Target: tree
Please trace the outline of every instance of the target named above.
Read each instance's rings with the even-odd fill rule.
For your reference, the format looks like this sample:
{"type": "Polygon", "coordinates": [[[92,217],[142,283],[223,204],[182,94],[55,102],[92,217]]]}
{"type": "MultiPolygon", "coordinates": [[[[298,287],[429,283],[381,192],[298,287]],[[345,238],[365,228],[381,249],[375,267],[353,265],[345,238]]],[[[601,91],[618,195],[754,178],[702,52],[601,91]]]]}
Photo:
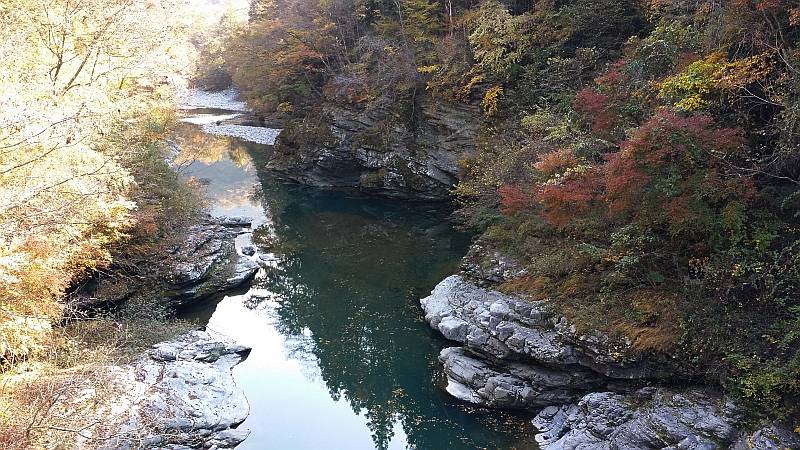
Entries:
{"type": "Polygon", "coordinates": [[[120,130],[121,124],[130,128],[143,120],[162,76],[175,72],[182,50],[175,43],[182,26],[174,4],[116,0],[59,0],[49,1],[9,0],[0,5],[0,27],[8,31],[0,45],[0,102],[3,112],[0,116],[0,293],[0,360],[26,356],[40,344],[37,327],[20,326],[30,320],[46,323],[60,316],[63,291],[78,277],[109,262],[109,245],[123,238],[132,223],[132,213],[137,205],[130,199],[136,185],[127,164],[142,147],[130,142],[118,147],[109,146],[109,136],[120,130]]]}

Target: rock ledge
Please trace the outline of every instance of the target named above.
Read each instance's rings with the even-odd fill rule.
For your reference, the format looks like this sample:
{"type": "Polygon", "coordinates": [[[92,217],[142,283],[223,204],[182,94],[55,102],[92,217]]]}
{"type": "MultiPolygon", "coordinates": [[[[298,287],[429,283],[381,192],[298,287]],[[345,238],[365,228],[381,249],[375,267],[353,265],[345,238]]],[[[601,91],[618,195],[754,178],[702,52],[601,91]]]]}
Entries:
{"type": "Polygon", "coordinates": [[[172,340],[157,344],[142,357],[129,365],[111,368],[112,382],[120,386],[122,392],[108,407],[112,422],[121,424],[115,434],[119,437],[109,442],[106,448],[218,449],[233,448],[249,436],[249,430],[236,428],[249,415],[249,406],[243,393],[235,384],[231,369],[246,357],[250,349],[232,342],[225,337],[209,331],[191,331],[172,340]]]}

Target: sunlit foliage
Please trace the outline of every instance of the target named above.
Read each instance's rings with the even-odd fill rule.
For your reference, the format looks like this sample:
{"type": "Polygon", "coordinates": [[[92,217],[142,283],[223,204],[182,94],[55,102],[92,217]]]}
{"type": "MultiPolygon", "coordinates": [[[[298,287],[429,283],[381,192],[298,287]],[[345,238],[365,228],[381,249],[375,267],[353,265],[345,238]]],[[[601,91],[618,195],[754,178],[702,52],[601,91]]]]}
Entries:
{"type": "Polygon", "coordinates": [[[110,263],[109,247],[127,236],[135,222],[136,196],[144,190],[136,178],[149,151],[164,136],[165,126],[172,118],[167,100],[172,94],[163,80],[185,62],[187,47],[177,44],[184,26],[175,3],[121,0],[66,0],[48,1],[8,0],[0,4],[0,24],[5,34],[0,46],[0,278],[0,361],[17,360],[35,352],[41,340],[28,335],[38,335],[60,316],[64,291],[79,277],[110,263]],[[166,104],[166,109],[155,111],[155,103],[166,104]]]}

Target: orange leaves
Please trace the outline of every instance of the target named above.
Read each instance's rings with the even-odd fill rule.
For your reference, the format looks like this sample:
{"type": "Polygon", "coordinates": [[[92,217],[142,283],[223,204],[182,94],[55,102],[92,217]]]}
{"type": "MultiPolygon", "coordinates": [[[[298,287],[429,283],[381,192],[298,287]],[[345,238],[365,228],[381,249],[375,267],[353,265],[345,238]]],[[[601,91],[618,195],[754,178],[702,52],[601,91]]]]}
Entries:
{"type": "Polygon", "coordinates": [[[792,26],[796,26],[800,25],[800,7],[794,7],[789,10],[789,25],[792,26]]]}
{"type": "Polygon", "coordinates": [[[531,208],[534,203],[534,198],[530,193],[525,191],[517,185],[503,185],[497,190],[501,198],[500,207],[501,212],[506,215],[512,215],[531,208]]]}
{"type": "Polygon", "coordinates": [[[760,11],[764,11],[777,8],[780,6],[781,2],[780,0],[756,0],[756,9],[760,11]]]}
{"type": "Polygon", "coordinates": [[[565,148],[566,149],[561,149],[541,155],[538,160],[534,165],[534,168],[546,176],[550,177],[556,174],[562,173],[566,169],[576,166],[579,163],[577,158],[571,149],[565,148]]]}
{"type": "Polygon", "coordinates": [[[741,88],[753,83],[761,82],[774,72],[776,61],[774,51],[771,50],[763,53],[745,58],[739,59],[729,63],[725,66],[721,80],[722,85],[728,88],[741,88]]]}
{"type": "Polygon", "coordinates": [[[542,206],[542,216],[550,223],[557,226],[564,226],[574,217],[589,210],[591,203],[598,197],[598,173],[593,167],[581,166],[578,157],[569,149],[559,149],[539,156],[534,168],[542,174],[550,179],[546,182],[535,184],[530,186],[504,185],[498,191],[501,198],[501,213],[511,215],[524,211],[533,209],[537,205],[542,206]]]}

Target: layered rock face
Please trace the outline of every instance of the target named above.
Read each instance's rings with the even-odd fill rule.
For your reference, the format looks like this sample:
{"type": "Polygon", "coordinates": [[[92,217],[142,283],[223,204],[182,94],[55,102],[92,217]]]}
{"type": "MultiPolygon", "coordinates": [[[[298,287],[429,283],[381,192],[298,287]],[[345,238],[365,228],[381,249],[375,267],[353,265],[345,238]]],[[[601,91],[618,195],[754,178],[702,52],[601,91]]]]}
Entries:
{"type": "Polygon", "coordinates": [[[186,240],[171,251],[173,258],[168,267],[165,278],[167,285],[165,290],[170,303],[177,305],[192,303],[215,294],[233,289],[252,278],[258,270],[259,265],[246,255],[236,251],[235,238],[246,231],[250,224],[250,219],[239,217],[224,217],[208,220],[189,228],[186,240]]]}
{"type": "Polygon", "coordinates": [[[706,391],[695,389],[680,390],[661,388],[644,388],[627,395],[610,392],[601,392],[588,394],[574,404],[547,407],[538,414],[532,423],[542,432],[535,437],[541,448],[548,450],[582,449],[615,450],[659,449],[668,450],[708,450],[721,449],[744,450],[750,449],[767,450],[800,449],[800,438],[788,425],[778,424],[766,427],[751,433],[739,431],[740,413],[734,403],[706,391]]]}
{"type": "Polygon", "coordinates": [[[356,108],[330,103],[324,105],[318,117],[307,118],[301,123],[288,123],[278,138],[267,168],[297,182],[319,187],[354,188],[366,193],[415,200],[446,200],[449,191],[458,180],[458,159],[475,146],[473,140],[478,135],[481,114],[478,108],[470,105],[438,102],[422,99],[412,126],[398,118],[395,102],[387,97],[381,97],[362,107],[356,108]]]}
{"type": "Polygon", "coordinates": [[[117,272],[113,266],[110,271],[112,276],[96,280],[75,295],[73,301],[81,308],[109,302],[116,303],[138,296],[145,296],[163,299],[164,304],[180,306],[196,302],[214,295],[236,288],[252,278],[259,269],[258,260],[236,249],[236,237],[250,232],[250,219],[241,217],[206,218],[180,232],[182,239],[172,244],[165,253],[156,259],[143,262],[133,269],[125,269],[126,276],[113,276],[117,272]]]}
{"type": "Polygon", "coordinates": [[[120,394],[102,407],[104,423],[116,424],[111,431],[116,438],[108,442],[106,448],[215,449],[233,448],[249,435],[249,430],[236,428],[249,415],[249,406],[243,393],[235,384],[230,370],[248,354],[250,349],[236,344],[219,335],[205,331],[193,331],[158,345],[130,365],[109,368],[112,382],[121,386],[120,394]]]}
{"type": "MultiPolygon", "coordinates": [[[[587,449],[662,449],[705,450],[731,448],[738,450],[800,448],[800,438],[789,426],[777,424],[750,434],[741,432],[741,418],[734,403],[708,390],[641,387],[650,384],[659,384],[673,373],[669,357],[654,355],[646,357],[631,351],[629,343],[617,341],[599,333],[580,335],[564,319],[547,310],[545,302],[524,300],[490,290],[463,276],[454,275],[441,282],[428,297],[421,300],[426,321],[448,339],[464,346],[444,348],[439,357],[447,377],[447,392],[461,400],[489,407],[540,411],[533,423],[541,432],[536,438],[542,450],[587,449]]],[[[474,250],[466,259],[464,267],[469,274],[491,275],[497,282],[520,272],[511,261],[501,255],[490,254],[482,260],[476,259],[474,250]]]]}
{"type": "Polygon", "coordinates": [[[480,287],[458,275],[454,275],[441,282],[428,297],[421,300],[427,322],[447,338],[465,344],[465,350],[445,349],[440,356],[453,391],[464,393],[464,386],[481,386],[472,390],[472,397],[480,403],[492,406],[500,406],[506,403],[521,407],[553,404],[548,393],[555,394],[564,401],[576,398],[582,392],[599,387],[615,379],[634,379],[657,378],[668,374],[663,365],[632,353],[624,342],[616,342],[603,335],[579,336],[565,320],[548,312],[544,302],[522,300],[480,287]],[[509,385],[528,386],[535,383],[541,386],[551,385],[555,391],[547,390],[530,398],[530,391],[515,389],[518,398],[501,402],[490,393],[496,390],[489,387],[499,380],[516,380],[509,385]]]}

